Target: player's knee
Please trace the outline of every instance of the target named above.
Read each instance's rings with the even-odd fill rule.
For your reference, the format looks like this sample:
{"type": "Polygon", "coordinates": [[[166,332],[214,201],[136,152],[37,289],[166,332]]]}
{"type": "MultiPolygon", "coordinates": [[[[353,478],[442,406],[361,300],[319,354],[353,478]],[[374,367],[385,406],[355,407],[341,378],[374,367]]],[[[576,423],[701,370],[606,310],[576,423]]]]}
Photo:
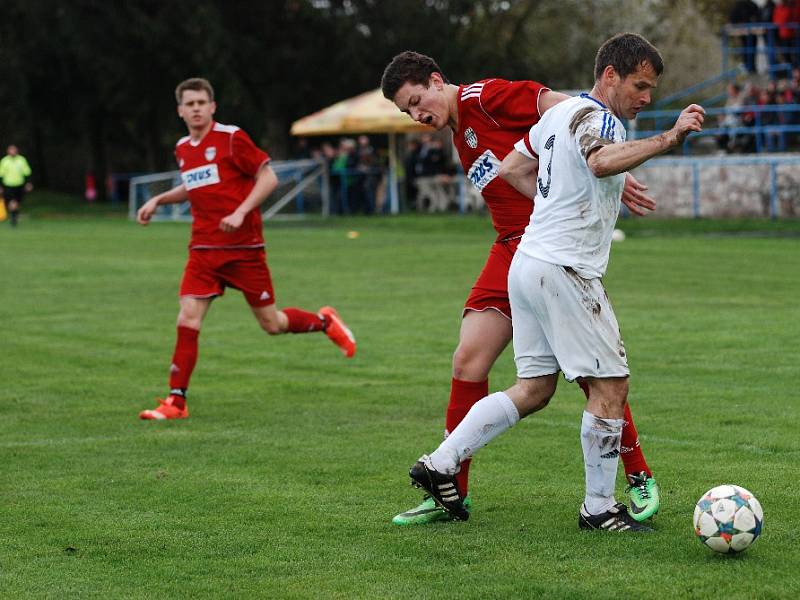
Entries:
{"type": "Polygon", "coordinates": [[[475,381],[481,381],[487,378],[491,365],[485,364],[486,362],[479,353],[472,349],[459,345],[454,352],[452,366],[453,378],[460,380],[475,381]]]}
{"type": "Polygon", "coordinates": [[[530,380],[522,380],[518,381],[518,386],[523,395],[516,404],[522,418],[543,409],[547,406],[555,393],[556,387],[556,380],[549,378],[547,379],[537,378],[530,380]]]}
{"type": "Polygon", "coordinates": [[[521,407],[517,407],[520,409],[520,417],[523,418],[531,414],[539,411],[545,408],[549,403],[553,395],[551,392],[549,395],[533,394],[526,397],[521,407]]]}
{"type": "Polygon", "coordinates": [[[263,331],[265,331],[269,336],[279,335],[283,333],[280,327],[280,325],[277,319],[272,319],[262,318],[264,319],[259,319],[259,323],[263,331]]]}
{"type": "Polygon", "coordinates": [[[178,315],[177,324],[178,327],[184,327],[197,330],[201,329],[202,322],[201,318],[188,315],[182,313],[178,315]]]}

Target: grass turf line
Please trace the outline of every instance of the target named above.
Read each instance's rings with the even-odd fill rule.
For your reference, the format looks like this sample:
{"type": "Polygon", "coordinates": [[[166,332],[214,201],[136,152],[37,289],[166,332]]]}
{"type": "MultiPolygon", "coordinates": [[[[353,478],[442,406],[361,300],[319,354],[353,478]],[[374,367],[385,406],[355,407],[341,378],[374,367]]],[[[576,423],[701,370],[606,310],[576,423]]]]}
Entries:
{"type": "MultiPolygon", "coordinates": [[[[483,218],[412,217],[266,225],[268,252],[279,304],[314,309],[329,303],[337,307],[359,339],[358,357],[347,362],[321,334],[269,338],[259,330],[239,292],[231,291],[212,308],[201,335],[201,352],[190,394],[192,418],[180,423],[141,423],[135,415],[165,391],[187,232],[186,225],[158,224],[143,229],[120,219],[76,216],[69,220],[25,219],[17,230],[0,227],[0,322],[2,326],[0,449],[4,473],[0,499],[0,596],[37,597],[61,594],[139,597],[376,597],[619,596],[640,583],[671,597],[785,597],[798,589],[798,458],[796,390],[800,254],[797,222],[766,223],[624,222],[628,241],[614,246],[606,285],[618,314],[632,367],[631,402],[647,457],[662,486],[664,505],[655,523],[659,534],[642,539],[587,534],[576,529],[584,480],[578,431],[582,403],[580,393],[562,381],[550,407],[495,441],[475,461],[471,488],[477,509],[469,523],[400,529],[389,525],[392,515],[419,501],[404,473],[421,452],[433,449],[440,439],[462,303],[486,256],[493,234],[483,218]],[[726,560],[699,546],[691,530],[692,505],[706,489],[728,481],[753,490],[766,509],[764,537],[743,556],[726,560]],[[726,235],[765,230],[765,237],[726,235]],[[345,236],[354,228],[362,234],[353,241],[345,236]]],[[[514,380],[511,350],[497,362],[490,388],[502,389],[514,380]]]]}

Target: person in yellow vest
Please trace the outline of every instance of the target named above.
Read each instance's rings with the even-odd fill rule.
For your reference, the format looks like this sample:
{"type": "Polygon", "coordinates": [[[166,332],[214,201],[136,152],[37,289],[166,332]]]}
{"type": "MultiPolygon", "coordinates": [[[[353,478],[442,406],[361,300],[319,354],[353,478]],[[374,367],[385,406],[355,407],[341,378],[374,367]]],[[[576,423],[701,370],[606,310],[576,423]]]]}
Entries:
{"type": "Polygon", "coordinates": [[[32,173],[31,169],[25,157],[20,154],[16,146],[12,144],[7,147],[7,155],[0,160],[0,183],[3,187],[0,191],[5,199],[12,226],[16,227],[20,208],[25,192],[29,192],[34,188],[29,180],[32,173]]]}

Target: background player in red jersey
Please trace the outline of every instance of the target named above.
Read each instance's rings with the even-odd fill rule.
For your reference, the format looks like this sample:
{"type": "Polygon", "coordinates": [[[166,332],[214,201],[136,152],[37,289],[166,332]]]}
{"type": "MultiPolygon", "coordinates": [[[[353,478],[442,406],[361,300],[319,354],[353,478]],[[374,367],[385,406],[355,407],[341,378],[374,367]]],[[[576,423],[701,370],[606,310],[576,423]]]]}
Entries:
{"type": "Polygon", "coordinates": [[[169,376],[170,392],[166,399],[160,399],[158,408],[141,411],[140,418],[163,420],[189,417],[185,395],[198,354],[198,338],[201,325],[213,299],[223,294],[226,287],[233,287],[242,291],[261,327],[270,335],[324,331],[347,357],[352,357],[356,349],[355,338],[332,307],[324,307],[315,313],[293,308],[277,310],[270,273],[266,263],[261,217],[258,207],[277,186],[277,177],[269,165],[270,157],[255,145],[246,133],[237,127],[216,123],[213,118],[216,108],[212,86],[206,79],[193,78],[180,83],[175,90],[179,113],[190,133],[177,142],[175,153],[184,183],[147,201],[137,212],[137,222],[146,226],[159,205],[190,200],[193,220],[189,255],[180,288],[180,310],[177,323],[177,339],[169,376]]]}
{"type": "MultiPolygon", "coordinates": [[[[445,436],[457,426],[475,403],[488,394],[488,375],[493,364],[513,337],[507,279],[511,260],[530,217],[533,202],[498,177],[500,163],[547,109],[569,97],[535,82],[487,79],[468,85],[450,84],[434,60],[427,56],[409,51],[398,54],[386,68],[381,83],[383,95],[415,120],[440,130],[449,127],[463,168],[472,185],[482,193],[498,235],[486,263],[465,304],[458,346],[454,353],[450,400],[447,408],[445,436]]],[[[626,404],[622,444],[622,456],[628,481],[633,514],[636,519],[647,519],[659,509],[659,489],[642,453],[630,410],[626,404]]],[[[419,506],[395,516],[393,522],[399,525],[421,524],[453,518],[427,495],[419,506]]],[[[623,201],[634,214],[643,215],[656,208],[654,201],[644,193],[646,189],[628,174],[623,201]]],[[[472,501],[468,494],[469,461],[464,461],[456,477],[466,509],[471,509],[472,501]]]]}

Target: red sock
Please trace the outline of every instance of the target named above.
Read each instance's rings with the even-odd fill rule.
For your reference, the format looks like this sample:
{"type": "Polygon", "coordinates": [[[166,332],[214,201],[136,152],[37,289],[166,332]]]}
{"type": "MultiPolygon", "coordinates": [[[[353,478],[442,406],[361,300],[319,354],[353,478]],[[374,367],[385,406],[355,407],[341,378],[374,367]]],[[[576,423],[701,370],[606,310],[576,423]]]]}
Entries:
{"type": "MultiPolygon", "coordinates": [[[[446,434],[454,430],[463,419],[475,403],[488,395],[488,380],[473,382],[464,381],[453,378],[451,384],[451,392],[449,404],[446,413],[446,434]]],[[[468,489],[469,470],[471,458],[460,463],[460,471],[455,475],[462,496],[466,496],[468,489]]]]}
{"type": "Polygon", "coordinates": [[[637,474],[644,470],[649,476],[653,476],[646,462],[639,443],[638,435],[630,410],[629,405],[626,401],[625,405],[624,418],[625,422],[622,429],[621,446],[620,450],[625,472],[626,474],[637,474]]]}
{"type": "Polygon", "coordinates": [[[323,329],[323,320],[315,313],[308,312],[297,308],[289,307],[281,310],[288,317],[288,331],[292,333],[305,333],[319,331],[323,329]]]}
{"type": "MultiPolygon", "coordinates": [[[[199,331],[188,327],[177,326],[177,339],[170,369],[169,385],[172,390],[180,390],[184,395],[189,384],[190,378],[198,357],[198,341],[199,331]]],[[[182,396],[174,394],[173,404],[180,408],[185,408],[185,399],[183,401],[184,406],[179,406],[182,396]]]]}

